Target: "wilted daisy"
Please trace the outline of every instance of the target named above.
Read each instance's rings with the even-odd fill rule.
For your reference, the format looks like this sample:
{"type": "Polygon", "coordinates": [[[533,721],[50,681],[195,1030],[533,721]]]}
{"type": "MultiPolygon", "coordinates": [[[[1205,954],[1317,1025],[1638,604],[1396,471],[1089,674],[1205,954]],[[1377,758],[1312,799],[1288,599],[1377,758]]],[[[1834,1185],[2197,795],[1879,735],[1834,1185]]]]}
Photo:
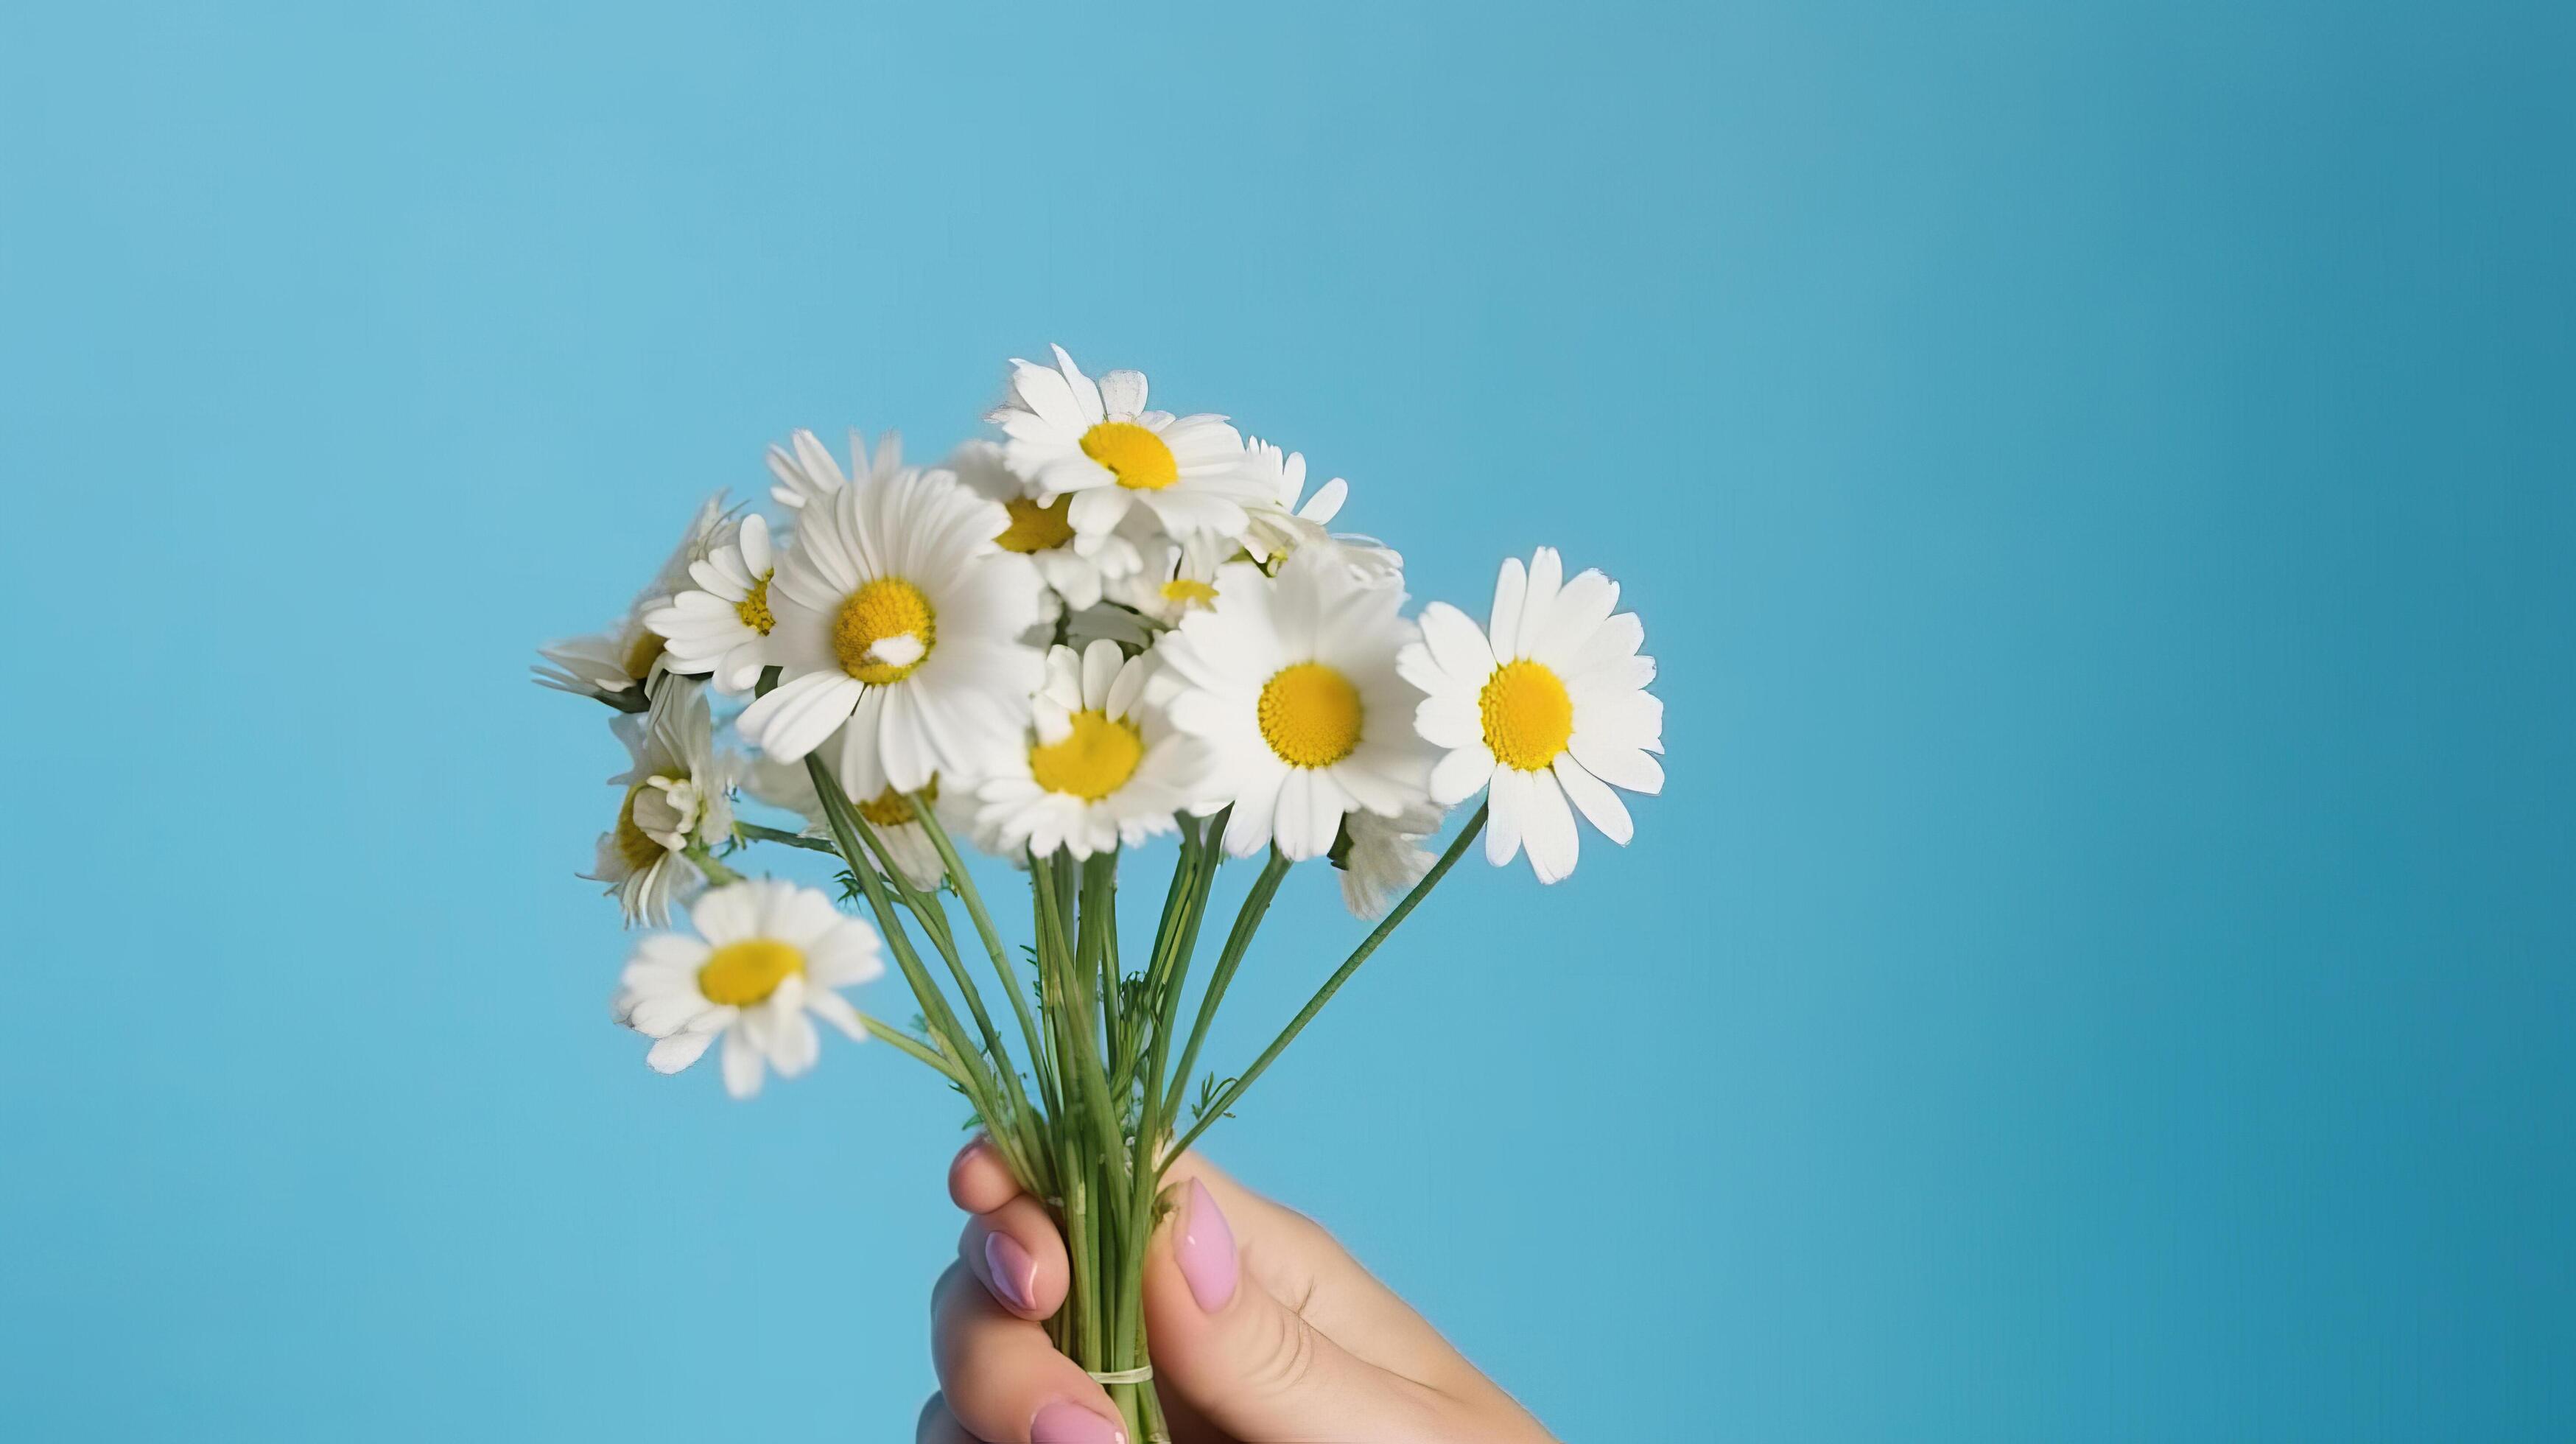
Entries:
{"type": "Polygon", "coordinates": [[[1264,490],[1242,472],[1243,450],[1240,434],[1219,414],[1180,416],[1145,409],[1148,382],[1142,372],[1114,370],[1093,381],[1059,345],[1054,368],[1013,359],[1010,402],[987,416],[1009,436],[1003,454],[1009,468],[1031,484],[1042,501],[1071,495],[1064,519],[1076,535],[1076,550],[1093,555],[1105,548],[1133,506],[1142,506],[1167,533],[1236,535],[1246,526],[1246,506],[1264,500],[1264,490]]]}
{"type": "Polygon", "coordinates": [[[948,462],[968,490],[1004,505],[1009,525],[994,539],[1002,549],[1028,556],[1066,607],[1076,611],[1094,606],[1102,600],[1104,584],[1134,575],[1143,566],[1135,543],[1120,535],[1109,536],[1088,554],[1079,549],[1068,515],[1074,499],[1068,494],[1041,501],[1033,487],[1005,464],[1001,447],[989,441],[969,441],[948,462]]]}
{"type": "Polygon", "coordinates": [[[1410,805],[1392,819],[1364,811],[1350,813],[1344,824],[1346,846],[1337,854],[1341,871],[1341,890],[1347,908],[1360,919],[1381,918],[1394,898],[1408,891],[1427,874],[1437,859],[1421,842],[1438,831],[1446,812],[1427,800],[1410,805]]]}
{"type": "Polygon", "coordinates": [[[718,690],[734,694],[752,689],[766,663],[766,639],[774,623],[767,596],[776,564],[767,519],[756,514],[743,517],[732,540],[711,550],[705,559],[691,563],[687,573],[695,585],[642,614],[646,627],[667,641],[666,664],[682,674],[709,674],[718,690]]]}
{"type": "Polygon", "coordinates": [[[782,668],[781,684],[743,711],[736,725],[746,739],[781,763],[800,760],[840,729],[844,744],[830,761],[852,795],[919,790],[937,771],[975,772],[995,748],[1010,746],[1024,724],[1026,699],[1043,676],[1043,657],[1020,639],[1040,614],[1041,582],[1028,558],[1000,549],[993,540],[1007,525],[1002,506],[973,495],[945,470],[904,471],[886,483],[846,487],[804,510],[794,545],[771,582],[769,660],[782,668]]]}
{"type": "Polygon", "coordinates": [[[556,641],[538,649],[549,665],[531,667],[540,684],[579,695],[605,698],[642,686],[665,671],[665,639],[645,625],[643,615],[690,585],[690,568],[732,540],[734,524],[721,491],[704,502],[675,549],[615,623],[605,632],[556,641]]]}
{"type": "MultiPolygon", "coordinates": [[[[898,869],[913,886],[926,892],[938,888],[945,876],[944,861],[910,797],[888,788],[870,797],[851,800],[854,810],[864,819],[898,869]]],[[[762,755],[752,763],[745,790],[761,802],[797,813],[804,820],[804,836],[830,841],[834,837],[808,768],[802,763],[780,763],[762,755]]],[[[961,824],[971,827],[972,813],[952,807],[942,798],[939,778],[934,774],[924,790],[940,813],[943,826],[953,830],[961,824]]],[[[836,751],[836,740],[828,740],[821,749],[827,756],[836,751]]]]}
{"type": "Polygon", "coordinates": [[[628,749],[633,766],[609,781],[625,789],[614,825],[597,840],[595,871],[585,876],[608,885],[607,892],[618,898],[628,923],[667,925],[670,905],[696,893],[705,884],[700,869],[685,856],[690,848],[729,841],[732,829],[731,790],[737,781],[737,759],[715,751],[710,707],[700,686],[676,679],[659,687],[648,714],[623,714],[612,720],[612,729],[628,749]]]}
{"type": "Polygon", "coordinates": [[[1051,649],[1045,682],[1032,701],[1033,721],[1024,750],[1005,756],[978,787],[977,831],[989,850],[1007,855],[1025,850],[1042,857],[1064,849],[1082,859],[1176,829],[1175,814],[1194,803],[1208,763],[1204,746],[1175,732],[1144,699],[1152,654],[1128,659],[1115,641],[1100,640],[1078,654],[1068,646],[1051,649]]]}
{"type": "Polygon", "coordinates": [[[1320,549],[1346,566],[1361,580],[1374,586],[1401,581],[1402,557],[1373,537],[1329,532],[1327,524],[1340,512],[1348,496],[1348,484],[1338,476],[1319,486],[1312,497],[1303,497],[1307,465],[1303,456],[1254,437],[1246,443],[1245,470],[1266,492],[1264,503],[1250,507],[1242,548],[1256,560],[1267,563],[1301,548],[1320,549]]]}
{"type": "Polygon", "coordinates": [[[812,431],[800,429],[791,434],[789,447],[770,446],[767,464],[776,481],[770,493],[780,505],[800,511],[812,501],[857,482],[884,485],[902,470],[901,434],[891,429],[880,434],[873,459],[863,435],[854,428],[849,435],[853,465],[845,478],[836,459],[812,431]]]}
{"type": "Polygon", "coordinates": [[[1488,631],[1446,603],[1431,603],[1421,617],[1422,640],[1402,652],[1403,674],[1427,694],[1415,715],[1421,736],[1447,751],[1431,775],[1432,798],[1451,806],[1490,784],[1489,861],[1506,865],[1525,844],[1534,874],[1545,884],[1571,874],[1578,856],[1578,835],[1568,800],[1610,840],[1624,845],[1633,833],[1631,818],[1612,786],[1650,795],[1662,786],[1661,702],[1644,690],[1656,674],[1653,658],[1638,655],[1644,629],[1634,613],[1616,613],[1618,585],[1595,569],[1563,581],[1559,554],[1542,546],[1526,569],[1516,557],[1502,563],[1488,631]]]}
{"type": "Polygon", "coordinates": [[[1234,804],[1225,842],[1230,854],[1246,857],[1272,840],[1291,861],[1322,856],[1333,846],[1344,814],[1358,809],[1393,817],[1423,796],[1429,755],[1409,724],[1421,694],[1396,671],[1396,652],[1417,634],[1398,614],[1401,589],[1362,587],[1345,569],[1320,556],[1292,556],[1272,583],[1251,562],[1229,564],[1219,576],[1220,606],[1190,613],[1156,646],[1179,684],[1168,711],[1176,728],[1206,740],[1216,756],[1210,799],[1234,804]]]}
{"type": "Polygon", "coordinates": [[[720,1035],[724,1041],[722,1069],[726,1089],[735,1098],[750,1098],[761,1089],[766,1067],[792,1078],[809,1069],[819,1056],[819,1037],[812,1020],[819,1016],[856,1041],[865,1041],[866,1029],[854,1007],[835,990],[873,980],[883,972],[877,934],[863,922],[843,914],[819,890],[771,880],[746,880],[707,893],[690,913],[699,937],[662,932],[642,939],[623,974],[611,1011],[616,1021],[656,1040],[646,1060],[658,1073],[675,1073],[695,1063],[720,1035]]]}

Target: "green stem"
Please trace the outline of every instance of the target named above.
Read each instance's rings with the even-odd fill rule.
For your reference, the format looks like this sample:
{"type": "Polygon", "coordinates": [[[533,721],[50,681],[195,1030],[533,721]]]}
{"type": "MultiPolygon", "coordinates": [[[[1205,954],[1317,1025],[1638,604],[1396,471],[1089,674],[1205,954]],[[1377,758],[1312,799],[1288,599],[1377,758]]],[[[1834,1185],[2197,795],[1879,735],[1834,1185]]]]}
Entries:
{"type": "Polygon", "coordinates": [[[829,842],[797,833],[754,823],[737,821],[734,826],[735,833],[745,841],[777,843],[837,856],[837,849],[829,842]]]}
{"type": "Polygon", "coordinates": [[[949,880],[966,908],[989,957],[996,976],[1010,1000],[1032,1059],[1031,1065],[1050,1110],[1060,1109],[1045,1063],[1041,1034],[1009,957],[978,891],[926,793],[915,793],[911,798],[917,817],[941,858],[949,880]]]}
{"type": "Polygon", "coordinates": [[[1170,1083],[1159,1131],[1168,1131],[1176,1120],[1181,1100],[1187,1096],[1189,1081],[1221,1001],[1274,895],[1291,864],[1274,846],[1267,863],[1247,894],[1208,983],[1183,1054],[1170,1083]]]}
{"type": "Polygon", "coordinates": [[[1334,972],[1276,1038],[1168,1150],[1165,1162],[1184,1153],[1217,1119],[1223,1117],[1426,895],[1437,885],[1482,830],[1490,805],[1483,803],[1430,870],[1334,972]]]}
{"type": "Polygon", "coordinates": [[[861,1011],[858,1016],[869,1036],[882,1040],[931,1067],[952,1081],[958,1081],[957,1074],[931,1045],[903,1030],[861,1011]]]}

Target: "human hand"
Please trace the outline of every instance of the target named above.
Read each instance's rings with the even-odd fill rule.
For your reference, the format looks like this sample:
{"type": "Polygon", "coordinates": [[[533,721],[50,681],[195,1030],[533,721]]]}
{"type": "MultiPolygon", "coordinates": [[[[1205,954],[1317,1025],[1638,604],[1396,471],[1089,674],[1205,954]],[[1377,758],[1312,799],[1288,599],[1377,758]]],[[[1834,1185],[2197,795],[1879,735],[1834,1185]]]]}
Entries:
{"type": "MultiPolygon", "coordinates": [[[[1288,1441],[1363,1441],[1367,1444],[1553,1444],[1538,1422],[1455,1351],[1430,1325],[1357,1263],[1318,1224],[1246,1190],[1191,1153],[1170,1168],[1165,1191],[1174,1206],[1148,1248],[1143,1303],[1156,1381],[1177,1444],[1284,1444],[1288,1441]]],[[[940,1278],[933,1293],[933,1355],[941,1387],[922,1412],[917,1444],[1132,1444],[1105,1389],[1053,1348],[1041,1324],[1066,1298],[1071,1273],[1064,1243],[1043,1203],[1024,1194],[988,1143],[979,1140],[960,1153],[949,1171],[950,1196],[971,1215],[960,1238],[960,1258],[940,1278]]]]}

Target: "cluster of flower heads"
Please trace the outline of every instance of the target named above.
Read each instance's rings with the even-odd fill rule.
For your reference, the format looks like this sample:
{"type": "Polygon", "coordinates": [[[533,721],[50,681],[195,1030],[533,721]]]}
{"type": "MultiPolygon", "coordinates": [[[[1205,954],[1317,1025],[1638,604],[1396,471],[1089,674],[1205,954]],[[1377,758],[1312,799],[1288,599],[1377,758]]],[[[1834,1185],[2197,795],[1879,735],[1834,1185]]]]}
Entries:
{"type": "MultiPolygon", "coordinates": [[[[667,923],[672,906],[705,889],[712,852],[735,841],[734,792],[823,821],[805,758],[819,755],[915,887],[936,888],[944,865],[914,808],[926,800],[944,826],[1001,857],[1101,854],[1229,809],[1222,846],[1238,858],[1274,847],[1290,862],[1332,856],[1352,911],[1372,918],[1425,874],[1445,810],[1488,790],[1487,858],[1499,866],[1524,853],[1542,883],[1566,877],[1579,855],[1575,812],[1620,844],[1632,833],[1619,792],[1660,790],[1661,714],[1641,625],[1598,570],[1567,577],[1553,549],[1505,562],[1485,625],[1442,602],[1407,620],[1402,557],[1372,538],[1330,530],[1349,493],[1338,477],[1307,493],[1304,457],[1239,433],[1225,416],[1152,411],[1141,372],[1088,376],[1058,347],[1051,366],[1014,360],[1005,402],[987,416],[1001,438],[971,441],[938,467],[908,467],[892,432],[871,450],[854,434],[849,469],[808,431],[768,456],[779,520],[708,501],[660,571],[608,632],[547,646],[540,681],[635,708],[618,721],[633,762],[595,870],[633,922],[667,923]],[[720,750],[712,697],[724,703],[751,759],[720,750]]],[[[832,988],[875,974],[876,936],[811,889],[742,882],[717,890],[694,913],[704,940],[654,940],[637,956],[616,1010],[657,1041],[649,1059],[665,1071],[692,1063],[722,1031],[729,1088],[756,1090],[763,1061],[789,1075],[812,1061],[815,1015],[861,1034],[832,988]]]]}

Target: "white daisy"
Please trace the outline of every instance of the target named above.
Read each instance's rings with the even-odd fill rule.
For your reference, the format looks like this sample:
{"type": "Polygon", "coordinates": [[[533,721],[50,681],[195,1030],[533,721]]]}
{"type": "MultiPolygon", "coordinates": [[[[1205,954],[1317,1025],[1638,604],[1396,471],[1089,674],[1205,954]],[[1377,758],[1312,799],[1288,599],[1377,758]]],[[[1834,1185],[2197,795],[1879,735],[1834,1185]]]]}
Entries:
{"type": "Polygon", "coordinates": [[[1259,482],[1266,494],[1263,503],[1249,508],[1243,547],[1255,560],[1267,563],[1301,547],[1322,549],[1348,567],[1364,583],[1386,586],[1402,580],[1402,556],[1370,536],[1329,532],[1327,524],[1340,512],[1348,496],[1348,484],[1338,476],[1321,485],[1311,498],[1302,498],[1307,466],[1303,456],[1256,438],[1247,441],[1244,470],[1259,482]]]}
{"type": "Polygon", "coordinates": [[[1439,830],[1446,812],[1427,800],[1411,805],[1393,819],[1363,811],[1350,814],[1345,823],[1346,846],[1337,854],[1345,906],[1359,918],[1374,920],[1383,916],[1393,899],[1410,890],[1435,865],[1435,855],[1420,844],[1439,830]]]}
{"type": "Polygon", "coordinates": [[[880,434],[873,460],[863,435],[854,428],[849,434],[852,459],[850,474],[845,478],[835,458],[811,431],[800,429],[791,434],[791,447],[770,446],[767,464],[776,481],[770,493],[780,505],[800,511],[812,501],[857,482],[883,485],[902,470],[900,433],[890,429],[880,434]]]}
{"type": "Polygon", "coordinates": [[[675,549],[615,623],[605,632],[557,641],[538,649],[549,665],[531,667],[542,686],[601,699],[645,685],[666,672],[665,639],[645,626],[642,616],[690,584],[690,568],[733,539],[734,521],[721,491],[704,502],[675,549]]]}
{"type": "Polygon", "coordinates": [[[598,839],[594,872],[583,876],[607,884],[607,892],[618,898],[628,923],[667,925],[670,905],[694,894],[705,885],[700,869],[684,855],[692,848],[728,841],[732,830],[731,791],[737,780],[739,760],[714,748],[711,713],[701,686],[677,680],[657,687],[649,713],[619,715],[611,728],[629,750],[632,767],[609,781],[625,789],[614,825],[598,839]]]}
{"type": "MultiPolygon", "coordinates": [[[[854,808],[867,823],[907,881],[925,892],[937,889],[945,878],[944,861],[910,798],[889,788],[871,797],[851,799],[854,808]]],[[[759,801],[797,813],[804,821],[803,835],[828,841],[834,837],[808,768],[802,763],[781,763],[764,756],[753,761],[745,788],[759,801]]],[[[934,774],[925,789],[945,828],[953,832],[972,825],[971,813],[944,800],[939,778],[934,774]]],[[[822,745],[827,756],[838,749],[836,738],[822,745]]]]}
{"type": "Polygon", "coordinates": [[[766,664],[766,638],[774,623],[767,595],[777,561],[767,520],[755,514],[742,518],[732,540],[690,565],[687,575],[697,584],[642,614],[645,626],[667,641],[666,662],[673,670],[686,674],[710,674],[717,689],[731,694],[751,690],[766,664]]]}
{"type": "Polygon", "coordinates": [[[1005,550],[1029,556],[1046,582],[1069,609],[1080,611],[1101,601],[1105,584],[1135,574],[1143,566],[1136,545],[1124,536],[1112,535],[1087,554],[1079,549],[1068,515],[1074,499],[1068,494],[1041,501],[1033,487],[1005,464],[1001,447],[989,441],[969,441],[948,462],[969,490],[1005,506],[1010,523],[994,540],[1005,550]]]}
{"type": "Polygon", "coordinates": [[[1167,533],[1237,535],[1246,525],[1245,507],[1265,499],[1263,489],[1242,473],[1242,438],[1220,415],[1175,416],[1145,409],[1147,382],[1142,372],[1111,371],[1094,382],[1059,345],[1054,369],[1014,358],[1010,402],[987,416],[1010,437],[1004,449],[1006,465],[1035,487],[1040,500],[1072,495],[1065,519],[1076,534],[1076,550],[1093,555],[1105,548],[1132,506],[1143,506],[1167,533]]]}
{"type": "Polygon", "coordinates": [[[1447,604],[1431,603],[1421,617],[1422,639],[1402,653],[1403,674],[1427,694],[1416,715],[1421,736],[1446,751],[1430,778],[1433,800],[1451,806],[1490,784],[1489,861],[1507,865],[1526,842],[1533,871],[1543,884],[1565,878],[1577,864],[1578,836],[1568,799],[1610,840],[1625,845],[1633,833],[1631,818],[1612,786],[1648,795],[1661,790],[1661,702],[1644,690],[1656,675],[1653,658],[1638,655],[1644,631],[1635,613],[1614,613],[1619,587],[1596,569],[1564,581],[1558,552],[1541,546],[1526,570],[1516,557],[1502,564],[1488,632],[1447,604]]]}
{"type": "Polygon", "coordinates": [[[661,932],[642,939],[624,971],[611,1011],[616,1021],[656,1040],[646,1059],[657,1072],[676,1073],[696,1062],[719,1035],[724,1039],[722,1071],[728,1093],[747,1099],[760,1091],[767,1066],[790,1078],[809,1070],[820,1052],[815,1016],[831,1023],[855,1041],[865,1041],[866,1029],[856,1010],[836,989],[870,981],[883,973],[878,936],[865,923],[842,914],[820,890],[771,880],[746,880],[709,892],[690,913],[700,937],[661,932]]]}
{"type": "Polygon", "coordinates": [[[846,487],[805,509],[795,542],[770,584],[769,661],[782,668],[781,684],[746,708],[736,724],[744,738],[781,763],[800,760],[840,729],[843,744],[831,760],[844,787],[857,796],[921,789],[936,771],[971,775],[997,750],[1014,747],[1026,717],[1026,698],[1043,677],[1043,657],[1020,640],[1040,611],[1041,583],[1028,558],[1002,550],[991,540],[1007,526],[1003,507],[967,492],[948,471],[906,471],[885,483],[846,487]]]}
{"type": "Polygon", "coordinates": [[[1344,569],[1319,556],[1291,556],[1273,583],[1248,561],[1223,568],[1216,609],[1190,612],[1157,646],[1178,684],[1168,709],[1175,728],[1207,740],[1216,758],[1210,799],[1234,804],[1225,845],[1238,858],[1273,840],[1291,861],[1322,856],[1333,846],[1344,814],[1360,809],[1393,818],[1425,794],[1429,756],[1409,724],[1421,694],[1396,671],[1395,653],[1418,634],[1399,614],[1401,589],[1362,587],[1344,569]]]}
{"type": "Polygon", "coordinates": [[[1065,646],[1050,650],[1046,681],[1032,700],[1034,720],[1026,745],[978,784],[977,834],[987,850],[1008,856],[1024,850],[1041,857],[1066,849],[1079,859],[1175,830],[1175,814],[1195,803],[1207,766],[1207,751],[1197,740],[1174,733],[1158,709],[1145,704],[1146,682],[1154,666],[1150,655],[1127,659],[1116,641],[1098,640],[1080,654],[1065,646]]]}
{"type": "Polygon", "coordinates": [[[1141,548],[1146,560],[1137,574],[1122,580],[1112,588],[1112,599],[1164,627],[1174,626],[1191,611],[1212,609],[1218,602],[1217,580],[1224,564],[1240,554],[1234,539],[1198,535],[1182,538],[1159,536],[1148,539],[1141,548]]]}

